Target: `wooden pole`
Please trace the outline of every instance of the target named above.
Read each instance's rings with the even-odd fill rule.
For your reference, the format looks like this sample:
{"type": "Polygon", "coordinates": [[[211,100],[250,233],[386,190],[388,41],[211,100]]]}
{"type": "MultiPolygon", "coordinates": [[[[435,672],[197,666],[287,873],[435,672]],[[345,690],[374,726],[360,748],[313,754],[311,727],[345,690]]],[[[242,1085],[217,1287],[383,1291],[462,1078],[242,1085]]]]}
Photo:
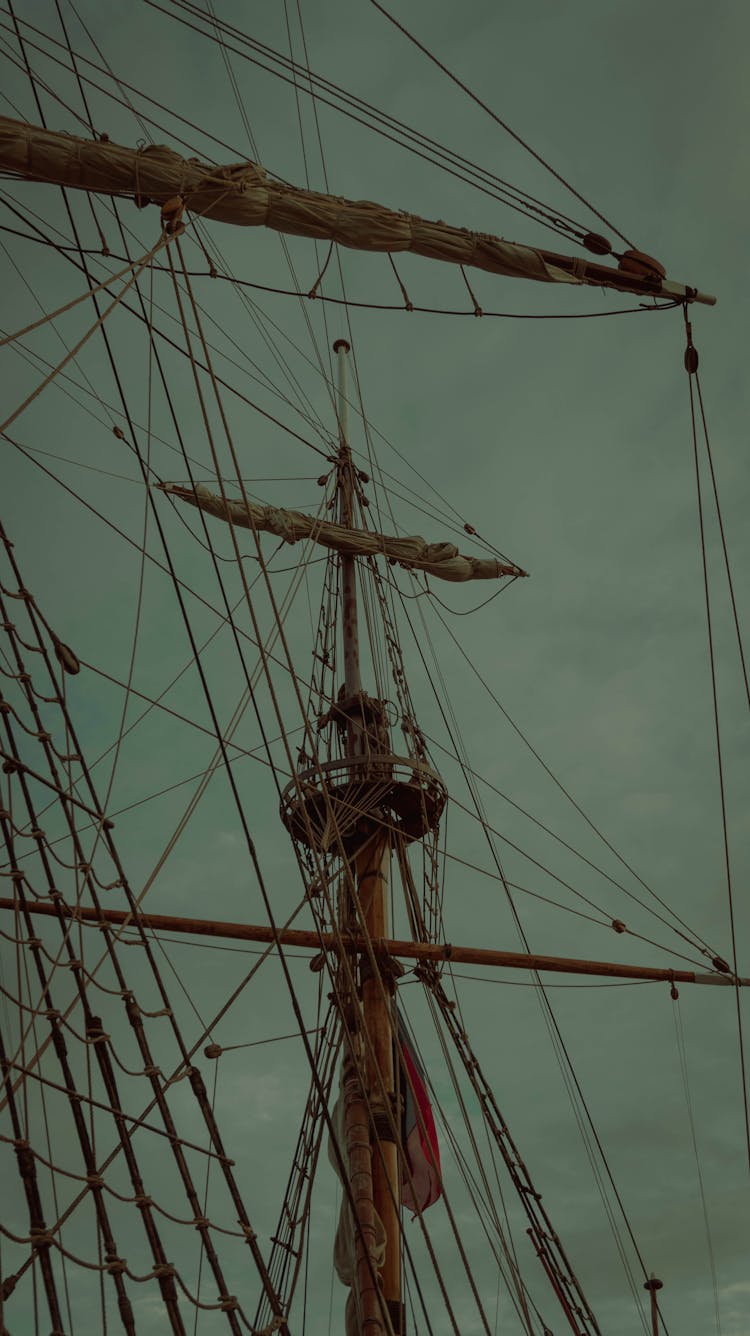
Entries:
{"type": "MultiPolygon", "coordinates": [[[[358,1266],[358,1286],[362,1332],[387,1329],[379,1308],[383,1301],[395,1336],[401,1336],[401,1307],[399,1188],[398,1149],[389,1132],[383,1137],[386,1121],[383,1094],[393,1107],[394,1077],[392,1028],[387,994],[380,976],[371,975],[361,983],[365,1040],[365,1085],[371,1128],[368,1134],[371,1201],[364,1206],[379,1215],[385,1234],[385,1257],[379,1275],[382,1297],[372,1293],[372,1260],[367,1274],[358,1266]],[[371,1316],[373,1300],[379,1305],[371,1316]]],[[[363,700],[359,656],[356,562],[351,555],[340,556],[345,701],[349,702],[346,753],[352,759],[363,755],[365,748],[365,718],[357,703],[363,700]]],[[[370,843],[356,862],[356,895],[369,939],[379,940],[387,934],[387,888],[390,858],[390,837],[388,833],[370,843]]],[[[350,346],[341,338],[333,344],[338,363],[338,423],[339,429],[338,490],[341,525],[352,529],[354,522],[354,468],[348,436],[347,362],[350,346]]],[[[343,891],[342,918],[347,919],[349,890],[343,891]]],[[[347,1109],[347,1142],[351,1131],[351,1112],[347,1109]]],[[[360,1156],[365,1156],[359,1128],[360,1156]]]]}
{"type": "MultiPolygon", "coordinates": [[[[338,361],[337,409],[339,436],[338,475],[339,521],[343,527],[354,528],[353,500],[353,464],[348,437],[347,357],[351,346],[343,339],[339,339],[332,345],[338,361]]],[[[356,571],[354,556],[342,555],[340,559],[342,600],[342,629],[345,695],[349,700],[362,692],[359,663],[359,652],[356,571]]],[[[359,752],[356,723],[352,721],[347,742],[347,752],[355,756],[359,752]]]]}
{"type": "MultiPolygon", "coordinates": [[[[371,1115],[375,1133],[372,1162],[373,1192],[375,1207],[384,1226],[386,1249],[381,1275],[382,1288],[395,1336],[399,1336],[403,1329],[401,1302],[400,1247],[401,1232],[400,1209],[400,1170],[398,1146],[393,1137],[391,1118],[399,1125],[399,1112],[395,1106],[395,1081],[392,1015],[390,1005],[394,981],[381,973],[374,975],[370,972],[370,963],[366,954],[362,958],[362,998],[366,1032],[370,1041],[366,1064],[371,1115]]],[[[370,843],[357,861],[358,896],[370,941],[381,942],[387,933],[387,893],[391,855],[390,838],[388,834],[370,843]]]]}
{"type": "Polygon", "coordinates": [[[645,1282],[644,1287],[650,1293],[650,1308],[652,1336],[659,1336],[659,1313],[657,1295],[658,1291],[663,1287],[663,1282],[655,1276],[652,1271],[650,1278],[645,1282]]]}
{"type": "Polygon", "coordinates": [[[376,1229],[373,1180],[373,1167],[369,1111],[354,1064],[350,1058],[346,1058],[344,1064],[343,1096],[344,1100],[344,1128],[345,1148],[353,1206],[358,1226],[355,1230],[355,1282],[357,1294],[357,1308],[362,1336],[382,1336],[384,1329],[376,1263],[376,1229]]]}
{"type": "MultiPolygon", "coordinates": [[[[750,986],[750,979],[742,977],[736,980],[730,973],[698,973],[682,969],[655,968],[611,962],[510,952],[481,948],[384,938],[376,945],[392,957],[435,963],[451,962],[478,966],[651,981],[724,986],[750,986]]],[[[278,935],[270,927],[227,921],[204,920],[157,914],[137,913],[138,925],[150,930],[274,944],[278,935]]],[[[337,949],[339,938],[333,934],[294,929],[280,929],[278,939],[283,946],[320,951],[337,949]]],[[[62,912],[83,922],[104,922],[119,926],[135,925],[136,917],[131,912],[80,907],[73,909],[63,903],[62,912]]],[[[369,943],[362,937],[345,933],[340,936],[344,950],[364,953],[369,943]]],[[[58,909],[54,905],[37,902],[26,906],[31,914],[57,917],[58,909]]],[[[0,898],[0,909],[14,910],[18,906],[12,898],[0,898]]]]}

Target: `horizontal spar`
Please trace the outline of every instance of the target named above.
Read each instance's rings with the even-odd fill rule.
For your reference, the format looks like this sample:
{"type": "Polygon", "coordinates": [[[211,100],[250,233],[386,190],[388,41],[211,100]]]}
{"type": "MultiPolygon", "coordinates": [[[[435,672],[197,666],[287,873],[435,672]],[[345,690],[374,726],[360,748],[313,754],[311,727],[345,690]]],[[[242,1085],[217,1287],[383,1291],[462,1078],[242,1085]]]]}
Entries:
{"type": "Polygon", "coordinates": [[[489,558],[478,558],[460,554],[456,546],[448,542],[428,543],[421,536],[397,537],[349,527],[296,511],[225,498],[213,493],[203,485],[187,486],[169,482],[154,485],[160,490],[229,523],[255,531],[271,532],[289,543],[310,539],[345,556],[381,556],[408,569],[416,569],[450,582],[461,582],[477,579],[498,579],[508,576],[524,578],[528,573],[516,565],[489,558]]]}
{"type": "MultiPolygon", "coordinates": [[[[536,971],[592,975],[653,981],[734,986],[736,980],[731,975],[656,968],[589,960],[391,939],[383,939],[373,944],[380,950],[391,956],[437,963],[447,962],[536,971]]],[[[330,933],[290,929],[275,931],[269,927],[231,922],[195,919],[155,914],[138,914],[137,923],[153,930],[274,944],[314,950],[338,948],[339,940],[346,950],[365,951],[369,944],[363,937],[342,934],[340,939],[330,933]]],[[[88,908],[72,909],[60,906],[64,915],[85,922],[106,923],[118,926],[135,924],[136,917],[129,912],[88,908]]],[[[24,907],[30,913],[58,917],[58,907],[37,902],[24,907]]],[[[0,897],[0,909],[19,909],[18,901],[0,897]]],[[[736,981],[740,986],[748,986],[750,980],[742,978],[736,981]]]]}
{"type": "Polygon", "coordinates": [[[593,285],[640,295],[715,304],[715,297],[667,279],[661,266],[639,252],[625,252],[617,269],[576,256],[566,256],[393,209],[365,200],[356,201],[298,188],[270,178],[262,167],[250,160],[217,166],[186,158],[165,145],[150,145],[137,150],[100,139],[92,141],[0,116],[0,171],[23,179],[135,199],[137,205],[185,206],[198,216],[240,226],[262,226],[287,234],[332,241],[352,249],[388,253],[408,252],[439,261],[480,269],[486,272],[544,282],[593,285]]]}

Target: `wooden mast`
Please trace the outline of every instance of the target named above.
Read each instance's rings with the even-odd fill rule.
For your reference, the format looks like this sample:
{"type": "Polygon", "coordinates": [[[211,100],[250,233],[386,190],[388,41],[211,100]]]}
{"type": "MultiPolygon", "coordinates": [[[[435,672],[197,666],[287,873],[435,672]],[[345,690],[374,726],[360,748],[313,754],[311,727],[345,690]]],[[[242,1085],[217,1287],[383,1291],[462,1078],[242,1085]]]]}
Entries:
{"type": "MultiPolygon", "coordinates": [[[[402,1332],[401,1309],[399,1174],[398,1148],[390,1130],[395,1109],[395,1085],[392,1019],[389,1008],[387,979],[369,972],[367,958],[363,954],[362,1005],[364,1018],[366,1095],[369,1108],[373,1205],[385,1232],[385,1257],[380,1275],[383,1298],[395,1336],[402,1332]],[[390,1117],[385,1101],[390,1102],[390,1117]]],[[[356,566],[354,556],[341,555],[342,627],[344,670],[344,709],[347,715],[346,759],[355,761],[366,753],[364,698],[360,673],[356,566]]],[[[388,832],[375,835],[355,858],[356,891],[360,919],[370,940],[379,941],[388,935],[387,896],[392,843],[388,832]]],[[[351,347],[342,338],[334,343],[338,366],[337,410],[339,431],[338,488],[340,523],[347,528],[354,528],[354,467],[348,437],[347,357],[351,347]]],[[[359,1293],[363,1334],[369,1330],[363,1299],[369,1300],[370,1277],[365,1275],[366,1294],[359,1293]]],[[[343,896],[349,896],[345,879],[343,896]]]]}

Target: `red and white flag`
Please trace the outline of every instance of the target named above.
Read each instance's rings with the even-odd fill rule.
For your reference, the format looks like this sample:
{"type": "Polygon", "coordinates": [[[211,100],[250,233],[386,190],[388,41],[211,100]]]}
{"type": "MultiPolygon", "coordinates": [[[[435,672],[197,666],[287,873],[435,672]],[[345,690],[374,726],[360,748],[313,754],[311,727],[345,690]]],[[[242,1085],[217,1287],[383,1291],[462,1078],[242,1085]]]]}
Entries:
{"type": "Polygon", "coordinates": [[[404,1105],[402,1124],[402,1142],[411,1172],[402,1174],[402,1204],[417,1215],[439,1199],[442,1190],[438,1139],[423,1071],[409,1044],[403,1025],[399,1019],[399,1044],[401,1052],[401,1083],[404,1105]]]}

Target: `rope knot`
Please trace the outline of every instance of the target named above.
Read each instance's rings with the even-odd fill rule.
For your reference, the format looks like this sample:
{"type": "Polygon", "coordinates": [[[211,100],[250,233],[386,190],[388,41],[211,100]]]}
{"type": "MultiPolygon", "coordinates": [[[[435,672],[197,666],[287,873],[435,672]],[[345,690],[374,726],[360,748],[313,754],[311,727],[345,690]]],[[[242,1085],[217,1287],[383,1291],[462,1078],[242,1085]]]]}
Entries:
{"type": "Polygon", "coordinates": [[[153,1278],[161,1279],[174,1278],[176,1274],[176,1269],[174,1265],[168,1262],[156,1265],[153,1269],[152,1274],[153,1278]]]}
{"type": "Polygon", "coordinates": [[[31,1240],[35,1248],[50,1248],[53,1243],[53,1236],[51,1232],[47,1230],[45,1226],[31,1226],[29,1231],[31,1240]]]}

